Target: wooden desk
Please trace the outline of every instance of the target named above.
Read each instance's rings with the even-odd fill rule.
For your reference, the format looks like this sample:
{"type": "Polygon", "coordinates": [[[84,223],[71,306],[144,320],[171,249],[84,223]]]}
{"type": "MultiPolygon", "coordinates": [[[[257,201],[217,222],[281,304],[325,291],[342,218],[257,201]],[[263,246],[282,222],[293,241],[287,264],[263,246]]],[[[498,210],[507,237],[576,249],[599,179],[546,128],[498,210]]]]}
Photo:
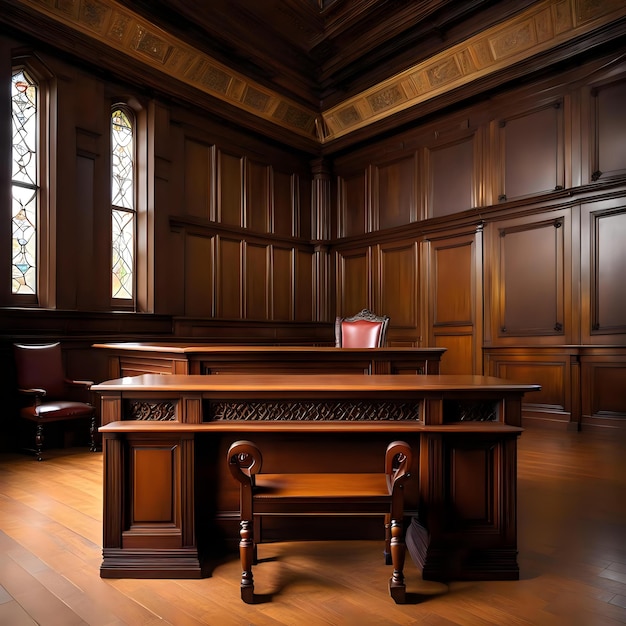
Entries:
{"type": "Polygon", "coordinates": [[[143,343],[122,343],[94,344],[94,348],[107,351],[109,359],[109,377],[114,378],[150,373],[185,374],[284,373],[326,373],[330,368],[336,373],[387,374],[439,374],[439,362],[446,348],[394,348],[352,349],[329,347],[295,346],[255,346],[217,345],[168,342],[162,343],[147,342],[143,343]]]}
{"type": "MultiPolygon", "coordinates": [[[[235,547],[238,537],[238,489],[226,467],[226,453],[232,441],[249,438],[263,445],[265,462],[282,468],[295,456],[313,471],[322,463],[332,466],[333,472],[350,471],[381,471],[378,466],[389,441],[402,438],[411,445],[415,461],[406,488],[407,508],[420,515],[407,538],[409,550],[427,579],[517,579],[516,484],[516,440],[521,431],[521,398],[525,392],[537,390],[539,386],[515,384],[501,379],[474,376],[296,375],[173,376],[145,375],[109,381],[92,387],[102,399],[104,466],[104,539],[102,577],[200,577],[207,574],[208,555],[227,543],[235,547]]],[[[279,526],[278,519],[274,538],[320,539],[324,524],[279,526]],[[289,528],[297,528],[304,536],[288,537],[289,528]]],[[[355,536],[352,522],[352,538],[380,538],[380,525],[375,533],[363,523],[363,536],[355,536]]]]}

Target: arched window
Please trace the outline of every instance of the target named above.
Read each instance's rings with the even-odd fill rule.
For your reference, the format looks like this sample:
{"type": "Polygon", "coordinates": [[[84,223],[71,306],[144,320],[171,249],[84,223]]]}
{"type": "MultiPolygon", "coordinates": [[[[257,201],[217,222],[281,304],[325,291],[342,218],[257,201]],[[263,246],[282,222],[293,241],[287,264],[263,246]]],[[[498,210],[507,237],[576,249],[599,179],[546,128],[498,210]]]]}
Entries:
{"type": "Polygon", "coordinates": [[[112,289],[111,293],[113,300],[122,301],[127,304],[135,298],[136,203],[135,121],[132,111],[126,107],[118,105],[113,107],[111,118],[112,176],[112,289]]]}
{"type": "Polygon", "coordinates": [[[12,118],[12,291],[13,295],[38,296],[38,208],[39,197],[38,136],[39,132],[38,115],[38,86],[36,82],[25,69],[14,69],[12,76],[11,94],[12,118]]]}

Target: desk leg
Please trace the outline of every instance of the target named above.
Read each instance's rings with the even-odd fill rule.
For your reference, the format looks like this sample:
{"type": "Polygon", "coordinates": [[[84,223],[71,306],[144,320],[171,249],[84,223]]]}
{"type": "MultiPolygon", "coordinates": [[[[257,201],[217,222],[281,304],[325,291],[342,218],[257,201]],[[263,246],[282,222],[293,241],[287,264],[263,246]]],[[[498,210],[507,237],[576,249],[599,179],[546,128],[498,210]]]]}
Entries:
{"type": "Polygon", "coordinates": [[[173,434],[126,434],[106,435],[103,442],[104,458],[104,515],[103,560],[100,571],[101,577],[122,578],[201,578],[201,570],[195,537],[194,518],[194,446],[193,433],[173,434]]]}
{"type": "Polygon", "coordinates": [[[420,489],[425,516],[423,526],[412,524],[407,541],[410,553],[417,566],[422,568],[423,579],[444,581],[455,580],[518,580],[519,568],[517,561],[516,495],[517,457],[517,433],[486,433],[423,434],[420,451],[420,489]]]}

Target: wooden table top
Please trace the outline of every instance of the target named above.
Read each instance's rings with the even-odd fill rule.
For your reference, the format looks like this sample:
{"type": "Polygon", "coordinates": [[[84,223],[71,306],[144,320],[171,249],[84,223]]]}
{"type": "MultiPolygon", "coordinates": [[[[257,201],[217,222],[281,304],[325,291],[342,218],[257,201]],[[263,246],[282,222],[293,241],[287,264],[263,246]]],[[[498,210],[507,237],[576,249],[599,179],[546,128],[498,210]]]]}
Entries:
{"type": "Polygon", "coordinates": [[[322,393],[330,391],[334,392],[419,391],[478,391],[527,392],[540,390],[540,386],[536,384],[524,384],[496,377],[467,375],[372,375],[350,374],[280,374],[196,375],[144,374],[138,376],[126,377],[103,382],[92,387],[95,392],[153,391],[222,392],[313,392],[322,393]]]}
{"type": "Polygon", "coordinates": [[[101,343],[93,344],[92,348],[123,351],[136,351],[165,352],[185,354],[202,353],[234,353],[249,354],[275,352],[282,353],[328,354],[339,353],[378,353],[382,354],[395,353],[422,353],[440,355],[445,352],[446,348],[385,347],[377,348],[340,348],[332,346],[279,346],[257,345],[223,345],[181,342],[121,342],[117,343],[101,343]]]}

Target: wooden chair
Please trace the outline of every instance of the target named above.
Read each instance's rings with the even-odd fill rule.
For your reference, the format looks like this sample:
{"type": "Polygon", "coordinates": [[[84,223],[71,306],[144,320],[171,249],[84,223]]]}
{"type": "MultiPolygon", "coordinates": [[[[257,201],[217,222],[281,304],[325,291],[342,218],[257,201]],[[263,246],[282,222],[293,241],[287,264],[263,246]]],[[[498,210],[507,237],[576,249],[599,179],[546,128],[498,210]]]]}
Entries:
{"type": "Polygon", "coordinates": [[[346,348],[372,348],[383,347],[385,344],[387,330],[390,318],[386,315],[378,316],[367,309],[364,309],[352,317],[337,317],[335,324],[335,346],[346,348]]]}
{"type": "Polygon", "coordinates": [[[90,450],[95,452],[96,415],[94,407],[89,403],[89,390],[93,382],[72,380],[65,377],[60,342],[42,345],[13,344],[18,392],[23,401],[23,405],[19,410],[19,416],[23,419],[35,424],[34,451],[38,461],[42,461],[42,451],[44,443],[44,426],[50,423],[77,419],[90,420],[90,450]]]}
{"type": "Polygon", "coordinates": [[[405,584],[403,572],[406,546],[404,540],[404,483],[409,478],[412,454],[409,444],[402,441],[394,441],[388,445],[380,473],[294,473],[262,474],[263,459],[260,449],[251,441],[240,440],[233,443],[228,450],[228,464],[231,474],[240,484],[240,554],[242,571],[241,588],[241,599],[248,604],[254,603],[254,585],[252,565],[257,563],[257,545],[261,540],[259,519],[265,515],[306,516],[325,515],[345,516],[378,515],[384,518],[385,554],[386,564],[393,564],[393,572],[389,582],[389,593],[396,603],[405,603],[405,584]]]}

